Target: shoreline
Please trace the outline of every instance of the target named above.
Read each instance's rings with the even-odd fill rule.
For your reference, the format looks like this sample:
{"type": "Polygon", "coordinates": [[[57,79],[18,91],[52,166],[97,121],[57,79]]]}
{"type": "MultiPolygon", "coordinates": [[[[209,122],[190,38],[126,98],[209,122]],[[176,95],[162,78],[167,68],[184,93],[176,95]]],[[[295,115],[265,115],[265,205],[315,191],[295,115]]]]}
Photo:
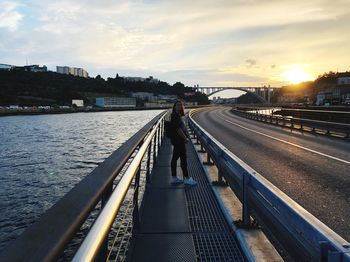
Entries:
{"type": "Polygon", "coordinates": [[[65,109],[54,109],[46,110],[48,109],[36,110],[14,110],[0,111],[0,117],[12,116],[27,115],[41,115],[62,114],[84,113],[101,112],[122,111],[134,111],[155,110],[160,110],[164,109],[165,110],[169,109],[169,107],[125,107],[121,108],[97,108],[87,109],[83,108],[81,109],[77,108],[65,109]]]}
{"type": "MultiPolygon", "coordinates": [[[[18,116],[22,115],[26,116],[31,115],[41,115],[64,114],[83,113],[102,112],[125,111],[134,111],[157,110],[168,110],[172,108],[170,107],[123,107],[121,108],[94,108],[90,109],[82,108],[58,109],[54,109],[46,110],[48,109],[34,110],[17,110],[19,111],[14,110],[0,111],[0,117],[13,116],[18,116]]],[[[196,106],[189,106],[185,108],[196,108],[205,106],[209,106],[207,105],[200,105],[196,106]]]]}

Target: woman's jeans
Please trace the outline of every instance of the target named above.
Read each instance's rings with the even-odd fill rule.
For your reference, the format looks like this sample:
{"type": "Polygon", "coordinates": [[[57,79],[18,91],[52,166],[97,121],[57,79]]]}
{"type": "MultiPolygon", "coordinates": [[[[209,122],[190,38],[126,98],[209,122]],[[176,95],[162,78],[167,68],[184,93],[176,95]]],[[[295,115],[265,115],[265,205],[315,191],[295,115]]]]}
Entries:
{"type": "Polygon", "coordinates": [[[171,162],[171,168],[172,176],[176,176],[176,173],[177,161],[179,157],[181,161],[181,166],[183,174],[183,175],[186,179],[188,176],[187,161],[186,148],[186,144],[184,143],[174,143],[173,146],[173,154],[171,162]]]}

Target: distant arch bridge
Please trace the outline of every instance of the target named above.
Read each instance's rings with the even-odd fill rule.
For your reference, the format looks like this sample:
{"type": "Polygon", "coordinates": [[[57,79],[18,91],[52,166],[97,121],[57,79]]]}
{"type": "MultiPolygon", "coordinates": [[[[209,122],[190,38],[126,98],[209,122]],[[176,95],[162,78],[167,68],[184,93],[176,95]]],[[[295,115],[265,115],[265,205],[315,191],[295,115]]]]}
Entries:
{"type": "Polygon", "coordinates": [[[276,89],[279,89],[275,87],[222,87],[201,87],[197,86],[193,88],[198,92],[200,92],[207,95],[208,96],[215,94],[224,90],[237,90],[246,92],[251,94],[257,98],[257,99],[263,103],[270,103],[271,98],[276,89]]]}

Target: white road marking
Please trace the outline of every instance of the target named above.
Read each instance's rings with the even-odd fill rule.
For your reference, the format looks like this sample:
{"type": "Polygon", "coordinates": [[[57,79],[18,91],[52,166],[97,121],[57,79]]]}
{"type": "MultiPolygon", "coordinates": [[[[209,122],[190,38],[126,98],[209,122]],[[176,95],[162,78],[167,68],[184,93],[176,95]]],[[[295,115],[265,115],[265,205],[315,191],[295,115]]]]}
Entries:
{"type": "Polygon", "coordinates": [[[269,138],[286,144],[305,150],[322,156],[338,161],[343,163],[350,164],[350,161],[345,160],[340,158],[335,157],[321,152],[296,144],[280,139],[264,133],[251,129],[241,125],[225,119],[220,116],[216,113],[215,113],[219,118],[229,123],[237,126],[241,128],[252,132],[269,138]]]}

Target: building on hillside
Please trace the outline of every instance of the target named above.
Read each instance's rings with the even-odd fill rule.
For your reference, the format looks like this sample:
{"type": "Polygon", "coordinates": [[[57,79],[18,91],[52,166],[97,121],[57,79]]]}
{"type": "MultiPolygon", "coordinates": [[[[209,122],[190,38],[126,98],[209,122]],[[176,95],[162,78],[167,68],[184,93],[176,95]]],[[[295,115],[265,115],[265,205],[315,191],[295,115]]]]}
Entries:
{"type": "Polygon", "coordinates": [[[8,71],[13,70],[11,69],[15,66],[11,65],[5,64],[0,64],[0,70],[8,71]]]}
{"type": "Polygon", "coordinates": [[[72,106],[80,107],[84,107],[84,101],[82,100],[77,99],[73,99],[72,102],[72,106]]]}
{"type": "Polygon", "coordinates": [[[316,105],[323,105],[327,104],[332,105],[343,104],[347,104],[350,100],[350,84],[349,86],[343,85],[344,86],[340,86],[327,89],[319,92],[316,96],[316,105]]]}
{"type": "Polygon", "coordinates": [[[143,82],[158,83],[159,81],[158,79],[154,78],[152,77],[154,76],[149,76],[148,78],[138,77],[123,77],[125,81],[134,82],[143,82]]]}
{"type": "Polygon", "coordinates": [[[68,74],[66,75],[70,74],[69,69],[69,67],[67,66],[56,66],[56,72],[62,74],[68,74]]]}
{"type": "Polygon", "coordinates": [[[4,70],[8,71],[13,70],[23,71],[30,72],[46,72],[48,71],[46,66],[44,64],[41,68],[39,65],[33,65],[17,66],[5,64],[0,64],[0,70],[4,70]]]}
{"type": "Polygon", "coordinates": [[[130,95],[135,98],[144,100],[149,101],[153,101],[157,100],[157,96],[153,96],[155,95],[153,93],[145,92],[132,92],[130,95]]]}
{"type": "Polygon", "coordinates": [[[319,92],[316,96],[316,103],[314,103],[318,106],[323,105],[324,103],[324,101],[326,97],[326,95],[324,91],[319,92]]]}
{"type": "Polygon", "coordinates": [[[56,72],[62,74],[77,76],[87,78],[89,77],[88,72],[82,68],[78,68],[65,66],[56,66],[56,72]]]}
{"type": "Polygon", "coordinates": [[[158,99],[165,100],[169,102],[174,102],[178,99],[177,95],[158,95],[158,99]]]}
{"type": "Polygon", "coordinates": [[[345,76],[341,77],[338,77],[337,80],[337,85],[350,85],[350,76],[345,76]]]}
{"type": "Polygon", "coordinates": [[[170,103],[164,100],[156,100],[158,101],[146,102],[145,101],[144,106],[148,108],[172,108],[173,104],[174,103],[170,103]]]}
{"type": "Polygon", "coordinates": [[[139,77],[124,77],[123,76],[124,80],[131,82],[141,82],[145,81],[145,78],[139,77]]]}
{"type": "Polygon", "coordinates": [[[44,64],[41,68],[39,65],[28,65],[24,66],[15,66],[11,69],[14,70],[30,72],[47,72],[47,68],[44,64]]]}
{"type": "Polygon", "coordinates": [[[136,98],[120,97],[97,97],[96,100],[96,106],[106,108],[113,108],[132,107],[136,107],[136,98]]]}

